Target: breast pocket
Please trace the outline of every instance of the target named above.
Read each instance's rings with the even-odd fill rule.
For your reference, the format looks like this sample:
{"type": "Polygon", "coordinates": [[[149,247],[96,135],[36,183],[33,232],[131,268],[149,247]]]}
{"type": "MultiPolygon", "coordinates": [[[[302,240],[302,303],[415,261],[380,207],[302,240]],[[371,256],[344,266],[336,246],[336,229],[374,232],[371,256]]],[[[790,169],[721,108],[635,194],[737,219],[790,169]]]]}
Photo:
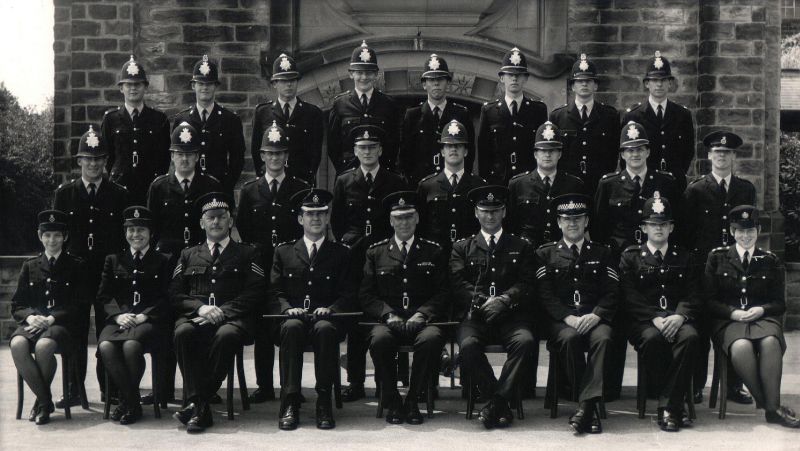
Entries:
{"type": "Polygon", "coordinates": [[[376,270],[376,276],[380,290],[384,292],[394,292],[399,290],[399,278],[400,278],[397,267],[392,266],[379,266],[376,270]]]}
{"type": "Polygon", "coordinates": [[[623,197],[611,197],[608,202],[608,206],[612,209],[612,211],[616,210],[621,211],[630,209],[631,203],[631,199],[623,197]]]}
{"type": "Polygon", "coordinates": [[[342,118],[342,123],[341,132],[342,136],[346,141],[349,137],[349,133],[355,126],[359,125],[361,121],[361,117],[357,116],[351,116],[342,118]]]}
{"type": "Polygon", "coordinates": [[[113,136],[112,140],[114,144],[117,149],[125,148],[129,147],[132,142],[132,129],[128,127],[124,126],[117,126],[113,131],[113,136]]]}
{"type": "Polygon", "coordinates": [[[206,274],[208,270],[208,268],[204,266],[187,266],[184,270],[183,275],[184,279],[188,281],[189,290],[191,295],[204,294],[208,291],[208,282],[206,274]]]}

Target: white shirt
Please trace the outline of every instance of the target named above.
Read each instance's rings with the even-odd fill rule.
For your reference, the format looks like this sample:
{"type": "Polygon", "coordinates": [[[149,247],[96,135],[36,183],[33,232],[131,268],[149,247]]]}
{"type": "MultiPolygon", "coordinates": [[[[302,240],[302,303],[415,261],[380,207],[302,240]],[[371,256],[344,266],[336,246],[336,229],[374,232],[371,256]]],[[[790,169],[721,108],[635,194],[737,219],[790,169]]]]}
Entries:
{"type": "Polygon", "coordinates": [[[362,94],[366,94],[367,98],[367,102],[370,103],[374,90],[374,88],[372,88],[368,91],[364,92],[360,91],[356,88],[354,88],[354,90],[360,102],[362,94]]]}
{"type": "Polygon", "coordinates": [[[552,185],[554,182],[555,176],[556,178],[557,171],[556,171],[549,175],[543,174],[537,167],[537,172],[543,182],[545,178],[545,177],[549,177],[550,184],[552,185]]]}
{"type": "Polygon", "coordinates": [[[511,97],[506,94],[505,98],[504,99],[509,110],[509,112],[512,112],[511,102],[516,100],[517,106],[517,113],[520,110],[524,96],[522,95],[517,96],[519,97],[511,97]]]}
{"type": "Polygon", "coordinates": [[[742,247],[737,243],[735,246],[738,255],[741,261],[744,263],[744,254],[746,251],[749,253],[748,258],[748,263],[752,258],[755,250],[755,246],[749,249],[746,249],[742,247]]]}
{"type": "MultiPolygon", "coordinates": [[[[503,232],[502,228],[493,234],[494,238],[495,236],[495,244],[497,244],[498,243],[503,232]]],[[[482,228],[480,232],[481,233],[485,240],[487,244],[490,242],[490,238],[492,235],[488,233],[486,233],[482,228]]]]}
{"type": "Polygon", "coordinates": [[[277,180],[277,189],[280,189],[280,187],[286,176],[285,172],[284,172],[277,176],[278,177],[273,177],[267,173],[266,172],[264,176],[267,183],[269,189],[271,189],[271,185],[273,180],[277,180]]]}
{"type": "Polygon", "coordinates": [[[580,253],[582,249],[582,247],[585,241],[584,237],[579,241],[574,243],[565,238],[563,238],[564,243],[566,244],[567,248],[571,248],[573,244],[577,246],[578,252],[580,253]]]}
{"type": "Polygon", "coordinates": [[[206,112],[206,120],[210,117],[215,105],[213,102],[209,108],[204,108],[198,104],[197,103],[195,107],[197,108],[198,116],[202,119],[203,117],[202,113],[204,109],[206,112]]]}
{"type": "MultiPolygon", "coordinates": [[[[149,245],[145,247],[145,248],[137,252],[141,252],[141,255],[143,259],[150,247],[149,245]]],[[[129,249],[132,257],[135,258],[135,255],[137,251],[130,247],[129,249]]]]}
{"type": "MultiPolygon", "coordinates": [[[[230,237],[228,236],[218,243],[220,246],[220,254],[222,253],[230,242],[230,237]]],[[[206,243],[209,250],[209,252],[213,254],[213,251],[215,243],[207,239],[206,243]]]]}
{"type": "Polygon", "coordinates": [[[62,252],[63,251],[60,251],[56,254],[51,255],[46,251],[45,250],[45,255],[48,260],[51,258],[55,258],[56,262],[60,256],[62,252]]]}
{"type": "Polygon", "coordinates": [[[291,115],[294,110],[297,103],[297,97],[294,97],[293,99],[288,102],[283,101],[279,98],[278,97],[278,102],[282,111],[284,110],[284,105],[288,104],[289,106],[289,116],[292,116],[291,115]]]}
{"type": "Polygon", "coordinates": [[[445,175],[447,179],[451,184],[452,186],[452,175],[455,174],[457,178],[457,182],[460,182],[462,179],[465,171],[463,168],[457,172],[453,172],[449,170],[449,169],[445,167],[444,169],[445,175]]]}
{"type": "Polygon", "coordinates": [[[377,174],[380,168],[380,165],[377,165],[373,170],[369,171],[365,170],[364,166],[360,166],[360,170],[361,170],[366,180],[366,176],[368,173],[372,174],[372,178],[373,182],[376,180],[377,174]]]}
{"type": "Polygon", "coordinates": [[[85,188],[88,194],[91,191],[89,185],[90,183],[94,183],[96,192],[99,190],[99,187],[102,181],[102,178],[95,182],[90,182],[85,179],[86,178],[81,177],[81,179],[85,188]]]}
{"type": "Polygon", "coordinates": [[[588,102],[584,104],[578,101],[577,97],[575,100],[575,104],[578,110],[579,116],[581,113],[582,107],[585,105],[587,109],[587,117],[590,116],[593,109],[594,102],[594,98],[588,102]]]}
{"type": "MultiPolygon", "coordinates": [[[[416,237],[412,235],[410,238],[405,241],[406,243],[406,251],[410,253],[411,247],[416,237]]],[[[402,240],[400,240],[395,234],[394,238],[395,242],[400,250],[402,250],[403,246],[402,245],[402,240]]]]}
{"type": "Polygon", "coordinates": [[[626,167],[626,171],[632,181],[634,180],[635,176],[639,176],[640,180],[640,184],[643,184],[647,173],[647,169],[645,165],[642,172],[637,174],[630,171],[630,168],[626,167]]]}
{"type": "Polygon", "coordinates": [[[655,102],[652,96],[648,97],[648,101],[654,112],[655,113],[657,114],[658,110],[658,106],[661,105],[662,109],[662,114],[666,114],[667,103],[667,99],[666,98],[660,103],[655,102]]]}
{"type": "Polygon", "coordinates": [[[177,172],[175,174],[176,178],[181,186],[182,188],[184,179],[189,181],[189,186],[191,186],[191,184],[195,175],[195,172],[192,173],[191,176],[185,177],[180,176],[177,172]]]}
{"type": "Polygon", "coordinates": [[[138,114],[142,113],[144,107],[144,103],[141,103],[137,105],[131,106],[129,104],[125,103],[125,107],[128,113],[131,118],[133,117],[133,110],[136,109],[138,110],[138,114]]]}
{"type": "Polygon", "coordinates": [[[304,243],[306,247],[309,258],[310,258],[313,244],[316,244],[317,251],[319,252],[320,248],[325,240],[324,236],[318,240],[316,241],[312,241],[304,235],[303,238],[304,243]]]}
{"type": "Polygon", "coordinates": [[[656,251],[660,251],[662,256],[662,258],[666,256],[666,253],[668,248],[668,244],[660,248],[655,248],[649,241],[646,243],[648,250],[649,250],[651,254],[655,256],[656,251]]]}
{"type": "Polygon", "coordinates": [[[729,189],[732,176],[732,174],[729,174],[725,177],[721,177],[716,174],[712,172],[712,175],[719,185],[721,185],[722,180],[725,180],[726,188],[727,189],[729,189]]]}
{"type": "Polygon", "coordinates": [[[437,105],[428,100],[428,104],[432,112],[434,111],[434,108],[438,107],[439,109],[439,117],[441,118],[447,103],[446,99],[439,105],[437,105]]]}

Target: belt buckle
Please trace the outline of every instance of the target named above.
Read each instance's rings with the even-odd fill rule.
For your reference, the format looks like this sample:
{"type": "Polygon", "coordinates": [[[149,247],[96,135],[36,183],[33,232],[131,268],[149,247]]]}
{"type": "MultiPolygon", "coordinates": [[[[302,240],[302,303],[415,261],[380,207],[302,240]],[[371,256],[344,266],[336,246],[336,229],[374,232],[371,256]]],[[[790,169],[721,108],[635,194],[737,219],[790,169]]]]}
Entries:
{"type": "Polygon", "coordinates": [[[137,150],[132,153],[132,164],[133,168],[136,168],[139,162],[139,158],[137,150]]]}
{"type": "Polygon", "coordinates": [[[278,237],[276,233],[276,232],[273,231],[271,237],[271,242],[273,247],[276,246],[276,245],[278,241],[278,237]]]}
{"type": "Polygon", "coordinates": [[[141,301],[141,297],[139,292],[137,291],[133,293],[133,306],[134,306],[138,305],[141,301]]]}
{"type": "Polygon", "coordinates": [[[188,227],[186,227],[184,228],[183,237],[186,245],[189,242],[191,237],[191,233],[188,227]]]}
{"type": "Polygon", "coordinates": [[[88,237],[87,238],[87,245],[89,250],[92,250],[94,245],[94,240],[93,233],[89,233],[88,237]]]}
{"type": "Polygon", "coordinates": [[[366,224],[365,227],[365,236],[370,236],[372,232],[372,228],[371,224],[366,224]]]}
{"type": "Polygon", "coordinates": [[[209,298],[209,305],[212,306],[216,306],[216,301],[214,293],[210,293],[209,298]]]}
{"type": "Polygon", "coordinates": [[[450,231],[450,236],[451,242],[455,242],[457,238],[457,232],[456,228],[451,228],[450,231]]]}
{"type": "Polygon", "coordinates": [[[638,245],[642,243],[642,232],[640,229],[636,229],[634,233],[634,237],[638,245]]]}
{"type": "Polygon", "coordinates": [[[728,242],[728,230],[723,228],[722,233],[722,244],[723,246],[727,246],[728,242]]]}
{"type": "Polygon", "coordinates": [[[199,164],[202,171],[206,171],[206,158],[205,154],[201,154],[199,161],[199,164]]]}
{"type": "Polygon", "coordinates": [[[303,301],[303,309],[307,312],[310,308],[311,301],[310,299],[310,295],[306,295],[303,301]]]}
{"type": "Polygon", "coordinates": [[[667,310],[668,304],[666,296],[662,295],[659,300],[660,308],[664,310],[667,310]]]}
{"type": "Polygon", "coordinates": [[[439,155],[438,153],[433,156],[433,165],[438,167],[440,162],[440,153],[439,155]]]}
{"type": "Polygon", "coordinates": [[[489,287],[489,296],[492,297],[496,296],[496,287],[493,285],[489,287]]]}
{"type": "Polygon", "coordinates": [[[742,295],[740,298],[740,302],[741,308],[742,310],[746,309],[746,308],[748,304],[748,300],[746,295],[742,295]]]}
{"type": "Polygon", "coordinates": [[[550,241],[550,230],[548,230],[546,229],[543,234],[543,239],[545,242],[550,241]]]}
{"type": "Polygon", "coordinates": [[[516,152],[512,152],[510,155],[510,160],[511,164],[516,164],[517,160],[516,152]]]}
{"type": "Polygon", "coordinates": [[[402,306],[404,310],[408,310],[410,305],[410,301],[409,297],[405,294],[404,295],[402,298],[402,306]]]}
{"type": "Polygon", "coordinates": [[[579,163],[579,167],[582,174],[587,174],[587,165],[585,161],[580,161],[579,163]]]}
{"type": "Polygon", "coordinates": [[[660,164],[660,169],[663,171],[667,171],[667,164],[664,158],[662,158],[660,164]]]}
{"type": "Polygon", "coordinates": [[[580,306],[581,302],[581,296],[579,291],[577,290],[576,289],[573,295],[573,303],[576,308],[577,308],[580,306]]]}
{"type": "Polygon", "coordinates": [[[53,298],[49,298],[48,301],[47,308],[50,309],[54,308],[55,307],[55,303],[53,298]]]}

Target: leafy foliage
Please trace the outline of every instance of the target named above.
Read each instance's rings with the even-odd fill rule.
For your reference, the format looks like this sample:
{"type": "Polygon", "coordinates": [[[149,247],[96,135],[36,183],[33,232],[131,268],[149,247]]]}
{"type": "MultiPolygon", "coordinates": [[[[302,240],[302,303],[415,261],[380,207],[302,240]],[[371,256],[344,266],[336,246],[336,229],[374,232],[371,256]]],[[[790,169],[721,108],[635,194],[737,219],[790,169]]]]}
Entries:
{"type": "Polygon", "coordinates": [[[800,133],[782,133],[781,138],[779,186],[780,210],[786,219],[784,225],[786,252],[785,257],[787,261],[800,261],[800,133]]]}
{"type": "Polygon", "coordinates": [[[24,254],[41,248],[35,233],[37,222],[37,213],[49,207],[55,186],[53,168],[53,114],[52,99],[42,113],[20,106],[18,99],[0,82],[0,254],[24,254]]]}
{"type": "Polygon", "coordinates": [[[782,39],[781,46],[781,69],[800,69],[800,33],[782,39]]]}

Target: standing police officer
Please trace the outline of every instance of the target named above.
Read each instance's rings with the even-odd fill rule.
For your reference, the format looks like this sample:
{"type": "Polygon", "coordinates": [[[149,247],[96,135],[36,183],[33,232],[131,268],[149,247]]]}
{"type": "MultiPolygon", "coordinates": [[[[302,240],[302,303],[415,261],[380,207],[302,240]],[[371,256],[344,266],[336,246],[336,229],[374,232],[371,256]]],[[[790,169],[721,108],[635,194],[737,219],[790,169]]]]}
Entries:
{"type": "MultiPolygon", "coordinates": [[[[243,242],[255,245],[261,256],[261,266],[265,268],[272,267],[273,252],[278,243],[297,240],[302,234],[302,228],[297,219],[294,206],[291,200],[294,195],[310,187],[303,179],[286,174],[286,168],[290,150],[290,138],[285,130],[274,122],[263,135],[260,151],[260,157],[265,166],[265,175],[247,183],[242,188],[236,220],[237,228],[243,242]]],[[[256,321],[257,325],[255,340],[254,357],[258,389],[250,395],[251,402],[261,403],[275,398],[273,386],[274,344],[271,340],[273,321],[259,317],[256,321]]]]}
{"type": "MultiPolygon", "coordinates": [[[[128,191],[105,176],[103,170],[107,160],[106,140],[91,127],[81,136],[76,156],[82,177],[59,186],[55,193],[53,208],[69,215],[67,249],[71,254],[83,259],[86,263],[85,283],[90,297],[81,306],[76,339],[79,344],[78,362],[81,380],[85,380],[87,361],[87,348],[90,317],[90,309],[94,304],[95,330],[97,338],[105,325],[105,316],[103,304],[95,299],[101,276],[106,255],[120,251],[125,246],[125,241],[120,232],[123,222],[123,212],[129,201],[128,191]]],[[[98,358],[97,367],[97,374],[101,389],[104,393],[104,371],[102,363],[98,358]]],[[[71,393],[69,402],[77,406],[78,400],[77,393],[71,393]]],[[[59,408],[63,408],[63,400],[56,404],[59,408]]]]}
{"type": "Polygon", "coordinates": [[[215,102],[215,95],[220,83],[217,64],[209,60],[208,55],[203,55],[202,59],[194,64],[190,88],[195,92],[196,104],[180,112],[174,117],[172,125],[173,131],[184,122],[192,124],[199,132],[198,138],[199,144],[199,168],[201,174],[214,176],[221,184],[223,191],[232,199],[234,187],[243,169],[245,145],[241,120],[238,115],[215,102]]]}
{"type": "MultiPolygon", "coordinates": [[[[584,239],[588,222],[589,198],[581,194],[565,194],[553,200],[552,207],[558,215],[558,225],[562,232],[561,240],[543,245],[536,250],[538,268],[536,272],[538,296],[550,319],[548,349],[558,354],[563,367],[558,369],[567,379],[561,386],[577,386],[572,391],[578,393],[579,407],[569,420],[570,425],[577,433],[601,433],[602,429],[595,407],[603,396],[604,378],[604,368],[612,341],[612,324],[617,309],[619,277],[616,268],[617,264],[610,247],[584,239]],[[589,354],[584,360],[584,351],[589,354]]],[[[558,402],[556,398],[548,402],[558,402]]]]}
{"type": "Polygon", "coordinates": [[[584,185],[582,180],[572,175],[557,169],[563,146],[560,130],[549,120],[537,128],[533,152],[536,163],[536,169],[513,177],[509,184],[508,223],[510,231],[528,240],[535,247],[549,241],[557,241],[561,235],[554,212],[550,208],[552,199],[560,195],[570,193],[580,193],[584,191],[584,185]]]}
{"type": "Polygon", "coordinates": [[[382,129],[386,136],[382,140],[383,154],[380,160],[381,165],[390,169],[394,168],[400,139],[401,113],[400,107],[394,99],[375,89],[379,70],[376,52],[364,42],[353,51],[349,67],[350,78],[354,80],[354,90],[341,93],[335,99],[330,113],[327,143],[328,155],[338,175],[349,169],[358,166],[358,161],[354,154],[351,137],[353,128],[363,124],[371,124],[382,129]]]}
{"type": "Polygon", "coordinates": [[[504,56],[503,64],[498,74],[503,87],[504,97],[484,104],[481,110],[478,137],[478,167],[480,175],[491,184],[506,185],[513,176],[535,168],[535,162],[530,153],[535,139],[535,130],[547,120],[547,106],[542,102],[524,96],[523,88],[529,77],[526,57],[515,47],[504,56]]]}
{"type": "Polygon", "coordinates": [[[101,135],[109,155],[105,166],[111,180],[127,188],[130,193],[131,204],[142,205],[146,202],[147,190],[154,179],[168,171],[170,159],[169,155],[170,131],[167,116],[163,113],[145,105],[144,98],[149,83],[144,68],[131,56],[130,60],[123,65],[118,83],[120,91],[124,98],[124,105],[106,111],[101,127],[101,135]]]}
{"type": "Polygon", "coordinates": [[[646,163],[650,170],[659,170],[669,172],[676,178],[678,186],[681,190],[685,189],[687,172],[695,153],[695,131],[691,113],[687,108],[668,99],[668,95],[674,84],[674,80],[669,61],[657,50],[648,67],[643,83],[649,94],[647,101],[638,103],[627,109],[622,119],[623,125],[633,121],[643,125],[650,140],[650,154],[646,163]]]}
{"type": "Polygon", "coordinates": [[[316,175],[321,159],[321,152],[323,137],[323,113],[318,107],[297,98],[297,87],[301,76],[292,57],[281,53],[272,64],[271,86],[277,91],[277,99],[267,101],[256,106],[253,122],[253,129],[251,141],[251,151],[256,175],[261,176],[265,173],[263,155],[259,150],[264,142],[262,137],[273,124],[279,125],[287,134],[288,158],[285,171],[290,175],[304,180],[312,186],[316,185],[316,175]]]}
{"type": "Polygon", "coordinates": [[[564,151],[559,163],[559,169],[577,176],[584,181],[587,193],[592,196],[602,175],[614,171],[617,165],[617,137],[620,129],[618,112],[614,107],[595,100],[595,94],[598,88],[598,75],[594,64],[582,53],[579,60],[573,66],[571,75],[568,81],[569,88],[575,93],[574,102],[562,106],[552,111],[549,118],[561,131],[564,143],[564,151]]]}
{"type": "Polygon", "coordinates": [[[441,137],[443,129],[453,120],[457,120],[466,130],[466,142],[467,148],[465,168],[468,173],[472,173],[474,158],[474,128],[468,109],[464,106],[447,99],[447,90],[452,77],[444,58],[432,53],[425,64],[421,78],[422,87],[427,93],[427,99],[418,106],[407,109],[404,116],[398,160],[399,168],[411,186],[416,186],[421,179],[433,173],[441,172],[444,162],[441,153],[441,137]]]}
{"type": "MultiPolygon", "coordinates": [[[[346,171],[338,176],[335,183],[333,195],[333,210],[331,218],[331,228],[337,240],[351,247],[353,256],[352,263],[358,275],[363,267],[366,250],[370,245],[391,235],[391,230],[387,215],[383,214],[380,201],[393,192],[404,190],[406,185],[400,176],[387,169],[380,160],[383,150],[384,134],[382,129],[373,125],[363,125],[353,129],[351,139],[354,144],[354,152],[361,166],[346,171]]],[[[343,393],[343,401],[354,401],[365,396],[364,389],[366,354],[366,339],[361,328],[354,324],[352,329],[348,331],[347,371],[350,384],[343,393]]]]}

